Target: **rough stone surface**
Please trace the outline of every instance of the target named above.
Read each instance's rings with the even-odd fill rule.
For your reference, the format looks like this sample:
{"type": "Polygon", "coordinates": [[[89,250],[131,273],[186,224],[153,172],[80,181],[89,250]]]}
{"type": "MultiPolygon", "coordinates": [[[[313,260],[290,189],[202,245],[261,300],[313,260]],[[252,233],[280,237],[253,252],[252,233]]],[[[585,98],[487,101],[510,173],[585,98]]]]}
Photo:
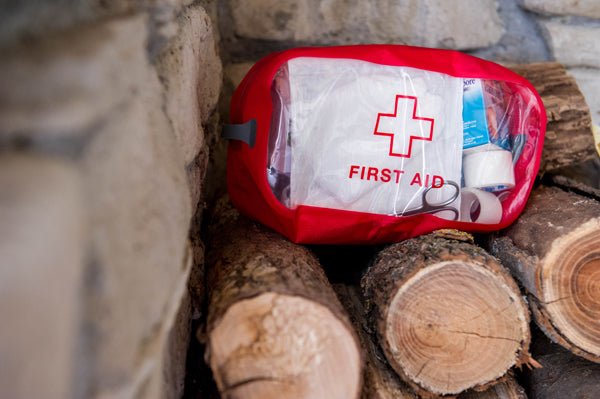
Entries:
{"type": "Polygon", "coordinates": [[[202,7],[210,17],[212,24],[213,28],[213,35],[215,36],[215,40],[218,44],[220,40],[219,21],[219,9],[221,0],[196,0],[195,3],[202,7]]]}
{"type": "Polygon", "coordinates": [[[0,316],[4,322],[0,334],[0,389],[4,398],[71,398],[78,323],[82,269],[86,234],[80,176],[73,164],[42,156],[5,154],[0,155],[0,257],[2,264],[0,268],[0,316]]]}
{"type": "Polygon", "coordinates": [[[154,14],[152,18],[157,24],[150,29],[160,29],[164,27],[164,23],[179,7],[191,3],[192,0],[125,0],[115,1],[93,0],[48,0],[44,1],[34,0],[11,0],[0,2],[0,47],[11,45],[21,41],[25,42],[57,32],[61,32],[100,20],[143,12],[154,14]]]}
{"type": "Polygon", "coordinates": [[[542,23],[547,32],[549,45],[556,60],[568,66],[575,67],[593,67],[600,68],[600,39],[600,22],[592,24],[576,25],[554,20],[542,21],[542,23]]]}
{"type": "Polygon", "coordinates": [[[307,1],[289,2],[277,0],[246,1],[242,0],[231,0],[230,5],[236,32],[241,36],[255,39],[276,40],[285,40],[298,39],[300,34],[299,30],[302,24],[307,17],[306,13],[307,1]]]}
{"type": "MultiPolygon", "coordinates": [[[[222,79],[221,65],[210,20],[204,9],[188,0],[129,0],[122,2],[55,0],[44,2],[29,0],[0,4],[0,208],[0,259],[9,263],[0,270],[0,315],[11,324],[0,332],[0,390],[7,398],[49,397],[132,398],[181,398],[192,305],[186,286],[194,259],[202,259],[203,246],[192,248],[189,241],[190,221],[201,222],[209,144],[216,141],[217,105],[222,79]],[[19,155],[26,150],[39,156],[19,155]]],[[[212,11],[216,16],[216,3],[209,0],[212,11]]]]}
{"type": "Polygon", "coordinates": [[[519,6],[518,2],[514,0],[508,1],[500,1],[498,4],[498,10],[505,27],[505,33],[502,37],[499,42],[494,45],[473,51],[472,54],[480,57],[497,61],[503,61],[513,63],[526,63],[544,61],[549,61],[551,58],[545,41],[540,32],[540,29],[534,15],[528,12],[519,6]]]}
{"type": "Polygon", "coordinates": [[[206,178],[204,182],[205,186],[205,191],[204,195],[206,206],[209,207],[221,196],[226,192],[226,158],[228,141],[221,139],[221,121],[227,119],[221,119],[220,114],[215,114],[204,126],[206,135],[210,150],[206,178]]]}
{"type": "Polygon", "coordinates": [[[523,0],[523,7],[536,12],[549,15],[571,15],[588,17],[600,19],[600,3],[596,0],[523,0]]]}
{"type": "Polygon", "coordinates": [[[225,66],[223,74],[224,74],[222,95],[220,101],[220,113],[224,121],[228,121],[231,96],[246,74],[254,64],[254,62],[244,62],[240,63],[234,63],[225,66]]]}
{"type": "Polygon", "coordinates": [[[574,76],[584,95],[590,109],[593,121],[596,125],[600,125],[600,69],[584,68],[572,68],[568,70],[570,74],[574,76]]]}
{"type": "Polygon", "coordinates": [[[39,140],[60,137],[80,135],[96,125],[110,111],[120,107],[142,85],[143,69],[147,63],[145,50],[146,32],[146,17],[136,17],[96,25],[81,30],[75,35],[57,37],[5,52],[0,63],[0,85],[2,92],[0,103],[0,138],[22,136],[39,140]]]}
{"type": "Polygon", "coordinates": [[[192,264],[191,251],[188,247],[183,269],[171,291],[171,296],[162,310],[160,325],[156,326],[154,334],[145,343],[145,350],[148,355],[140,363],[127,384],[122,385],[117,389],[103,392],[96,397],[99,399],[129,398],[150,399],[162,398],[167,399],[179,399],[183,390],[185,367],[185,349],[189,345],[190,330],[189,325],[191,308],[187,284],[192,264]]]}
{"type": "Polygon", "coordinates": [[[230,0],[230,9],[233,20],[235,33],[241,37],[266,40],[291,40],[303,42],[337,44],[374,42],[379,43],[399,42],[408,44],[463,49],[469,49],[487,46],[496,43],[503,34],[502,22],[498,14],[496,0],[462,0],[458,2],[449,2],[441,0],[403,0],[399,1],[385,0],[358,1],[352,0],[328,0],[324,1],[310,0],[287,2],[272,0],[249,1],[239,0],[230,0]]]}
{"type": "Polygon", "coordinates": [[[165,382],[162,386],[163,393],[160,397],[166,399],[179,399],[183,396],[186,367],[186,359],[188,347],[190,342],[191,330],[192,303],[188,292],[186,291],[183,297],[172,328],[169,333],[168,339],[163,351],[163,358],[161,370],[162,374],[160,379],[165,382]]]}
{"type": "Polygon", "coordinates": [[[135,99],[109,118],[86,148],[81,161],[85,176],[87,201],[90,207],[90,217],[93,225],[90,262],[87,281],[89,325],[91,340],[88,346],[93,349],[95,373],[90,389],[90,394],[105,394],[119,391],[132,378],[137,366],[141,367],[152,352],[151,342],[161,324],[164,309],[183,271],[189,225],[192,213],[183,160],[170,125],[162,110],[161,87],[155,73],[149,68],[144,75],[145,86],[135,99]]]}
{"type": "Polygon", "coordinates": [[[215,47],[215,42],[209,17],[202,7],[196,6],[187,9],[179,18],[179,33],[161,53],[157,61],[157,66],[161,80],[166,90],[166,106],[167,114],[173,125],[186,164],[191,162],[197,155],[204,144],[202,125],[213,111],[218,98],[221,87],[221,63],[215,47]]]}
{"type": "Polygon", "coordinates": [[[245,62],[241,63],[230,64],[226,66],[224,74],[225,76],[225,82],[229,83],[234,89],[239,85],[247,73],[254,64],[254,62],[245,62]]]}

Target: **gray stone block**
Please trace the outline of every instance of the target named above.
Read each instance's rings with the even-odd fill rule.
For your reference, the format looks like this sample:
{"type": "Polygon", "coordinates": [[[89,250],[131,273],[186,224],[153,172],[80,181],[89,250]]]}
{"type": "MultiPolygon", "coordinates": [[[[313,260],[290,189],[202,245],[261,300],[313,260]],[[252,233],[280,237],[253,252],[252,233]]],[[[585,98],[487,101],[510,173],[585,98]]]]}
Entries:
{"type": "Polygon", "coordinates": [[[437,0],[403,0],[399,1],[381,0],[360,1],[354,0],[329,0],[325,1],[309,0],[294,2],[288,2],[269,0],[230,0],[229,4],[236,34],[245,38],[277,41],[288,40],[318,44],[379,43],[402,43],[415,45],[461,49],[474,49],[494,44],[500,39],[504,31],[495,0],[463,0],[452,2],[437,0]]]}
{"type": "Polygon", "coordinates": [[[4,153],[0,158],[0,282],[0,316],[4,322],[0,334],[0,389],[4,398],[36,398],[62,399],[73,395],[74,362],[79,329],[81,294],[81,282],[87,233],[80,175],[73,163],[43,156],[4,153]]]}
{"type": "Polygon", "coordinates": [[[548,15],[568,15],[581,16],[600,19],[600,3],[596,0],[523,0],[523,7],[535,12],[548,15]]]}

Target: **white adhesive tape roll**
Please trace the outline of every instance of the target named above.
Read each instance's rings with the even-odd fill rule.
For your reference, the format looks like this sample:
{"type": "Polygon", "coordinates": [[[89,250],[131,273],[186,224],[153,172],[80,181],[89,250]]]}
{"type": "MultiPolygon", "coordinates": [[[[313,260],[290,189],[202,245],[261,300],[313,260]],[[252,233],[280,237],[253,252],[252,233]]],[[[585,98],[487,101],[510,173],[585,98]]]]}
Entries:
{"type": "Polygon", "coordinates": [[[492,193],[473,188],[463,188],[461,191],[461,205],[460,220],[462,221],[479,223],[484,224],[496,224],[500,222],[502,218],[502,206],[500,200],[492,193]]]}
{"type": "Polygon", "coordinates": [[[482,151],[465,154],[463,158],[463,168],[465,187],[486,188],[492,189],[492,191],[515,187],[514,171],[512,163],[512,152],[504,150],[482,151]]]}

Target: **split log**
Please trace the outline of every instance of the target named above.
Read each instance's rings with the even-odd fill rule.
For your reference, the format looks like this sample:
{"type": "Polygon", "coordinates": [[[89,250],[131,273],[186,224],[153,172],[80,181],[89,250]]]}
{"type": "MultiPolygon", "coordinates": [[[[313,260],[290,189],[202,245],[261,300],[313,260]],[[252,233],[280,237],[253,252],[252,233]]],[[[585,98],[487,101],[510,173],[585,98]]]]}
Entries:
{"type": "Polygon", "coordinates": [[[597,157],[593,138],[591,116],[588,105],[575,80],[572,76],[568,75],[563,65],[556,63],[536,63],[521,65],[511,65],[510,68],[530,81],[539,93],[545,106],[548,120],[540,172],[540,174],[597,157]]]}
{"type": "Polygon", "coordinates": [[[360,338],[360,342],[365,354],[364,377],[362,396],[363,399],[416,399],[417,395],[403,382],[399,378],[396,374],[393,369],[391,369],[373,336],[373,332],[367,323],[363,306],[358,288],[342,284],[338,284],[333,287],[347,310],[360,338]]]}
{"type": "Polygon", "coordinates": [[[524,389],[516,381],[511,375],[509,377],[495,385],[482,392],[470,391],[464,393],[458,396],[458,399],[528,399],[524,389]]]}
{"type": "Polygon", "coordinates": [[[504,376],[508,369],[530,361],[528,350],[530,338],[528,310],[513,279],[495,259],[480,248],[470,243],[446,238],[435,233],[392,245],[380,252],[362,279],[361,284],[371,325],[376,331],[377,337],[387,359],[398,375],[422,396],[456,394],[471,388],[482,390],[504,376]]]}
{"type": "Polygon", "coordinates": [[[500,236],[491,236],[488,249],[506,265],[529,293],[529,301],[535,321],[548,337],[576,354],[596,362],[600,362],[600,202],[552,187],[540,187],[533,192],[521,217],[500,236]]]}
{"type": "Polygon", "coordinates": [[[351,324],[317,260],[307,249],[292,243],[241,216],[224,201],[220,201],[209,233],[210,247],[207,255],[209,300],[207,327],[207,358],[222,398],[272,399],[289,398],[307,398],[338,399],[357,398],[360,394],[362,361],[359,343],[351,324]]]}
{"type": "MultiPolygon", "coordinates": [[[[353,323],[359,335],[361,344],[365,352],[364,378],[362,399],[416,399],[417,395],[411,388],[404,383],[390,366],[377,343],[372,330],[367,323],[366,316],[358,288],[342,284],[338,284],[333,287],[348,312],[353,323]]],[[[515,380],[513,376],[508,376],[500,382],[481,392],[471,390],[459,395],[457,399],[526,399],[525,391],[515,380]]]]}

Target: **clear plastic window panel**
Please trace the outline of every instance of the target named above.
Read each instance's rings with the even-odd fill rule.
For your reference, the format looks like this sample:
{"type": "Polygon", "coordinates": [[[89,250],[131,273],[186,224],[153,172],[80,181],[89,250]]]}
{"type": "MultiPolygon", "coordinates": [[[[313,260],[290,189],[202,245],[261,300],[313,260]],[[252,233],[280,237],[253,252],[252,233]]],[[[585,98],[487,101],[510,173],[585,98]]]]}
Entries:
{"type": "Polygon", "coordinates": [[[518,180],[531,172],[514,167],[522,157],[532,158],[539,133],[532,110],[536,109],[536,99],[526,88],[500,81],[453,77],[445,74],[406,67],[388,66],[347,59],[294,58],[281,67],[274,78],[271,89],[273,109],[268,151],[267,178],[274,195],[286,207],[293,208],[303,205],[388,215],[401,216],[429,213],[445,219],[484,223],[500,223],[505,202],[518,180]]]}

